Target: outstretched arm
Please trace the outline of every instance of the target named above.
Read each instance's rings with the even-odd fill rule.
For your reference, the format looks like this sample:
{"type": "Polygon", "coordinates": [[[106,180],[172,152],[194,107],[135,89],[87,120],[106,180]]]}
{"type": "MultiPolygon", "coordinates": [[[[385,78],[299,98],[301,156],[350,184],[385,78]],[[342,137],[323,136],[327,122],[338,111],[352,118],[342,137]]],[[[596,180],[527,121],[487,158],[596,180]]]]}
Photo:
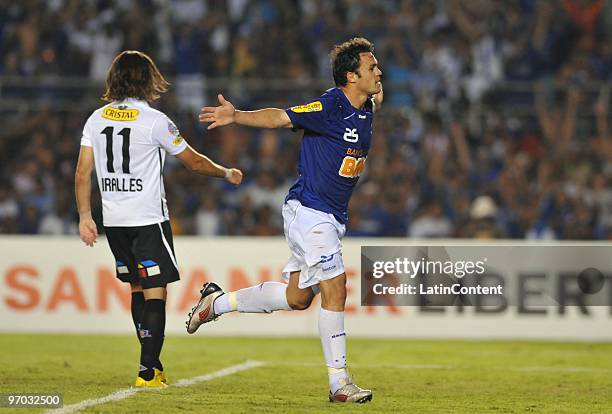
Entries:
{"type": "Polygon", "coordinates": [[[98,234],[96,225],[92,218],[91,211],[91,177],[94,166],[94,162],[93,147],[81,146],[75,174],[75,192],[78,211],[80,216],[79,225],[80,239],[88,246],[94,247],[98,234]]]}
{"type": "Polygon", "coordinates": [[[202,108],[199,117],[200,122],[209,123],[208,130],[233,123],[248,126],[260,128],[291,128],[292,124],[290,118],[284,110],[275,108],[270,108],[253,111],[244,111],[236,110],[232,103],[219,94],[218,99],[220,105],[215,107],[206,107],[202,108]]]}
{"type": "Polygon", "coordinates": [[[193,172],[209,176],[224,178],[229,182],[235,185],[239,185],[242,180],[242,173],[239,169],[233,168],[226,168],[215,163],[207,157],[193,149],[191,146],[187,145],[186,149],[180,153],[176,155],[186,168],[193,172]]]}

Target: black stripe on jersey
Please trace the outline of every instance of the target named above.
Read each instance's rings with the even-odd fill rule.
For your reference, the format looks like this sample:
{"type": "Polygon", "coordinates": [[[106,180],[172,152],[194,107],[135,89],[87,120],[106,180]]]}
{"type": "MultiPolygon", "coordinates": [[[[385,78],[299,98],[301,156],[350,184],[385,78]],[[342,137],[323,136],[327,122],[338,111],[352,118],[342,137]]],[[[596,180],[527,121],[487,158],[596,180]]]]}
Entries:
{"type": "Polygon", "coordinates": [[[158,148],[158,154],[160,170],[160,204],[162,216],[163,217],[165,218],[164,210],[163,205],[162,189],[163,183],[163,172],[162,157],[161,150],[162,149],[158,148]]]}

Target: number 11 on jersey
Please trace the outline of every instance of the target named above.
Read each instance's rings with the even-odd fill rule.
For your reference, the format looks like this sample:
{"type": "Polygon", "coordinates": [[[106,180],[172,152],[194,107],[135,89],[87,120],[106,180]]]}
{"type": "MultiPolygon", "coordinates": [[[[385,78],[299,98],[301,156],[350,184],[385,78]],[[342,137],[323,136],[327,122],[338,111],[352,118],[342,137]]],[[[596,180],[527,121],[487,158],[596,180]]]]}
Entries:
{"type": "MultiPolygon", "coordinates": [[[[126,127],[120,130],[117,135],[121,135],[123,137],[122,148],[122,169],[123,173],[128,174],[130,173],[130,155],[129,150],[131,129],[126,127]]],[[[113,142],[114,127],[108,126],[101,131],[101,134],[106,136],[107,169],[109,173],[114,173],[115,171],[114,167],[113,142]]]]}

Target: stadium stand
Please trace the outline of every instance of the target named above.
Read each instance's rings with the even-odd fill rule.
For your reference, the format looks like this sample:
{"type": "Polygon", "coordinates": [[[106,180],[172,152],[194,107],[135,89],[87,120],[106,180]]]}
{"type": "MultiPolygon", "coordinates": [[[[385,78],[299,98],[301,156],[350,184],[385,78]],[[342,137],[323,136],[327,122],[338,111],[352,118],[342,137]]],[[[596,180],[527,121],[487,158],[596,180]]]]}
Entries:
{"type": "MultiPolygon", "coordinates": [[[[612,2],[600,0],[413,1],[236,0],[203,2],[192,0],[73,1],[69,0],[0,1],[0,234],[77,234],[77,218],[73,197],[73,174],[82,126],[92,110],[101,104],[102,84],[112,58],[123,49],[138,49],[152,55],[172,82],[171,92],[158,103],[160,109],[171,116],[192,145],[224,163],[240,166],[245,173],[245,184],[237,190],[219,182],[193,177],[169,161],[166,181],[174,234],[223,235],[282,235],[280,208],[284,194],[295,176],[299,140],[295,133],[226,128],[207,133],[197,121],[200,106],[213,102],[220,91],[243,109],[265,105],[286,107],[333,86],[326,55],[331,45],[358,34],[373,40],[384,76],[385,106],[376,119],[372,152],[364,175],[352,201],[348,236],[527,238],[532,239],[612,239],[612,138],[608,127],[612,54],[612,2]]],[[[95,215],[101,217],[99,198],[95,215]]]]}

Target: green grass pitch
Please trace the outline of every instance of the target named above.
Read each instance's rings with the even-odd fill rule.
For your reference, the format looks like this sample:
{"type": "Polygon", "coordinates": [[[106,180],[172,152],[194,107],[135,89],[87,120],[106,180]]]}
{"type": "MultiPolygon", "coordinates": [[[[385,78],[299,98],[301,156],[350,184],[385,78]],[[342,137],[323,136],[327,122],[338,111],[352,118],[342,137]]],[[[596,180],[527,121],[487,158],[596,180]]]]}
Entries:
{"type": "MultiPolygon", "coordinates": [[[[359,406],[332,404],[327,401],[327,379],[318,338],[211,338],[199,333],[192,337],[167,336],[162,358],[170,382],[195,377],[250,360],[261,361],[265,365],[186,387],[142,391],[122,400],[94,406],[81,411],[91,413],[151,412],[210,413],[396,413],[612,413],[612,344],[490,341],[438,341],[359,339],[348,337],[349,364],[356,384],[373,389],[373,402],[359,406]]],[[[45,393],[58,392],[63,394],[65,404],[73,404],[88,399],[100,398],[132,385],[138,364],[138,346],[134,336],[40,335],[2,334],[0,338],[2,376],[0,394],[15,392],[45,393]]],[[[0,414],[11,412],[40,412],[45,410],[0,408],[0,414]]]]}

